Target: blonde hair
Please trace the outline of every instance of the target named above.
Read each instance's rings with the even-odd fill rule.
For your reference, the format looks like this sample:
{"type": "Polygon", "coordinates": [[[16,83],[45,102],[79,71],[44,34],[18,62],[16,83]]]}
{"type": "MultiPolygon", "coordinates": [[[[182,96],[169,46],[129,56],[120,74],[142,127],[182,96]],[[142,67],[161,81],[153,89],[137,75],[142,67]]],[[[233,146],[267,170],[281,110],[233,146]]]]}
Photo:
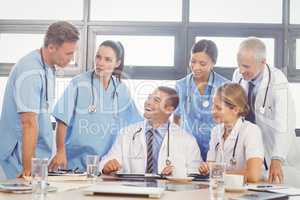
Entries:
{"type": "Polygon", "coordinates": [[[220,97],[221,101],[223,102],[230,108],[238,107],[240,110],[239,116],[243,116],[244,117],[248,114],[249,110],[249,106],[247,102],[247,99],[246,94],[244,90],[239,84],[235,83],[227,83],[222,86],[221,86],[217,89],[216,96],[220,97]]]}

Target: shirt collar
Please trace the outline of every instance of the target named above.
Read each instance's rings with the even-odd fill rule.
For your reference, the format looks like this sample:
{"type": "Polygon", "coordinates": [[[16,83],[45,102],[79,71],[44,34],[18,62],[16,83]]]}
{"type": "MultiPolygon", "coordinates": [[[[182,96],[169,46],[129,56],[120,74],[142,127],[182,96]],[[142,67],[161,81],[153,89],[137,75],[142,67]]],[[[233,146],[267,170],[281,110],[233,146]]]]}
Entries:
{"type": "MultiPolygon", "coordinates": [[[[47,71],[52,71],[50,72],[55,73],[56,71],[56,67],[54,65],[52,66],[48,64],[45,62],[44,63],[47,71]]],[[[38,49],[36,52],[40,63],[44,71],[43,61],[42,58],[41,49],[38,49]]]]}
{"type": "Polygon", "coordinates": [[[258,74],[259,75],[250,81],[254,84],[255,87],[257,85],[262,81],[264,72],[263,70],[262,72],[258,74]]]}
{"type": "MultiPolygon", "coordinates": [[[[243,123],[243,119],[240,117],[235,124],[232,130],[227,139],[228,141],[228,139],[231,140],[235,140],[237,137],[241,129],[243,123]]],[[[224,129],[224,125],[221,134],[222,132],[221,136],[222,134],[222,141],[223,139],[224,129]]]]}
{"type": "MultiPolygon", "coordinates": [[[[168,121],[166,122],[159,127],[155,129],[159,134],[163,136],[168,131],[168,127],[170,122],[168,121]]],[[[144,126],[145,132],[147,135],[148,131],[152,129],[153,128],[150,124],[148,120],[147,119],[144,126]]]]}
{"type": "MultiPolygon", "coordinates": [[[[207,94],[210,87],[213,87],[214,82],[213,78],[214,80],[214,71],[211,71],[209,75],[208,82],[207,80],[207,85],[205,89],[205,94],[207,94]]],[[[188,76],[189,84],[188,82],[188,86],[190,84],[193,90],[196,88],[196,84],[193,78],[193,74],[191,72],[188,76]]]]}

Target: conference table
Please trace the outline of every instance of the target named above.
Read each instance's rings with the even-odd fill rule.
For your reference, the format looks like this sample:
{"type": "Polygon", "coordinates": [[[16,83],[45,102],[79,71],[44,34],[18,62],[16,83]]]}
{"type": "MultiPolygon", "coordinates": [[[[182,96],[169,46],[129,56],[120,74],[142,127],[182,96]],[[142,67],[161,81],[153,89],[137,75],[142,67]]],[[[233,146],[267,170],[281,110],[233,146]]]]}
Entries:
{"type": "MultiPolygon", "coordinates": [[[[115,187],[124,183],[124,181],[112,181],[103,179],[103,177],[99,177],[96,181],[84,180],[49,180],[49,184],[57,188],[57,191],[47,193],[46,197],[42,198],[36,198],[34,199],[52,200],[99,200],[103,199],[107,200],[125,200],[150,199],[152,198],[138,196],[126,195],[103,195],[105,194],[97,195],[86,195],[83,190],[94,184],[111,184],[115,187]]],[[[210,200],[210,195],[208,186],[208,182],[197,182],[199,181],[191,183],[179,183],[182,184],[200,184],[207,187],[200,189],[195,190],[165,191],[160,198],[162,200],[210,200]]],[[[33,199],[34,196],[31,194],[19,194],[0,192],[0,200],[20,200],[33,199]]],[[[232,197],[236,197],[244,194],[247,192],[237,193],[231,193],[225,192],[225,199],[228,199],[232,197]]],[[[11,180],[7,182],[23,182],[23,180],[11,180]]],[[[159,180],[164,183],[168,183],[168,180],[159,180]]],[[[292,200],[300,199],[297,197],[293,197],[292,200]]]]}

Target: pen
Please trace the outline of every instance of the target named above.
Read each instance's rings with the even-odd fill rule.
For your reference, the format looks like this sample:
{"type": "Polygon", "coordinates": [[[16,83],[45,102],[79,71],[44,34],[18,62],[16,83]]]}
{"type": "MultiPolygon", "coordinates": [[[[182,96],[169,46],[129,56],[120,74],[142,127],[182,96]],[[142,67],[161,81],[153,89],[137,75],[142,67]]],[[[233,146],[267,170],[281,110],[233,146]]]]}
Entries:
{"type": "Polygon", "coordinates": [[[272,185],[257,185],[256,188],[268,188],[272,187],[272,185]]]}

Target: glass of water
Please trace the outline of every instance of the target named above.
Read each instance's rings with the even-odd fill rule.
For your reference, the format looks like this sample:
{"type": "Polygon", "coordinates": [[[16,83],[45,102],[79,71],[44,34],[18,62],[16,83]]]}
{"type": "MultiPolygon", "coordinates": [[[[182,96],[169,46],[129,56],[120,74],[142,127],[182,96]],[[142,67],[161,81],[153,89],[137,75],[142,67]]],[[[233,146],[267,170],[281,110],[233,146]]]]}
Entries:
{"type": "Polygon", "coordinates": [[[99,156],[95,155],[87,155],[86,160],[87,177],[89,178],[96,179],[99,173],[99,156]]]}
{"type": "Polygon", "coordinates": [[[46,196],[48,187],[48,159],[46,158],[32,158],[31,174],[32,182],[32,191],[34,196],[46,196]]]}
{"type": "Polygon", "coordinates": [[[224,163],[217,162],[213,162],[209,164],[210,172],[209,186],[210,194],[210,198],[213,200],[223,200],[224,198],[224,194],[225,190],[224,183],[225,165],[224,163]]]}

